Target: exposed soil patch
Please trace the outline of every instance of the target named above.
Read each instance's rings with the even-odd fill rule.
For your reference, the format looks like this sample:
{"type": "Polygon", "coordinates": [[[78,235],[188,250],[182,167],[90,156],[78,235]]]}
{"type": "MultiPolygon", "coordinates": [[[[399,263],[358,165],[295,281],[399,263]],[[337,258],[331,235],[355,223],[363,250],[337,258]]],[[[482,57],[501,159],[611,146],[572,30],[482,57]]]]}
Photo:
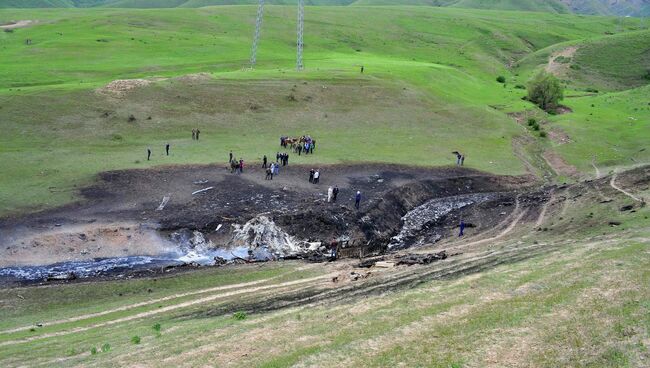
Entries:
{"type": "Polygon", "coordinates": [[[573,57],[578,49],[578,46],[571,46],[552,54],[549,58],[547,65],[545,69],[547,72],[559,77],[565,75],[569,70],[570,66],[570,62],[573,57]]]}
{"type": "MultiPolygon", "coordinates": [[[[225,249],[222,258],[231,255],[244,260],[252,255],[241,252],[247,246],[255,250],[254,259],[272,259],[317,253],[328,254],[332,246],[337,247],[340,257],[351,257],[383,252],[403,225],[403,216],[434,198],[450,197],[452,202],[459,196],[475,193],[507,192],[530,185],[529,179],[520,177],[498,177],[460,168],[427,169],[392,165],[370,164],[322,166],[320,183],[316,186],[308,181],[310,167],[286,166],[271,180],[264,180],[265,174],[261,167],[246,168],[244,174],[231,174],[229,169],[221,165],[167,167],[145,170],[130,170],[101,173],[98,183],[81,191],[84,202],[32,215],[0,220],[3,265],[52,263],[58,261],[161,253],[169,251],[169,244],[190,253],[216,248],[225,249]],[[327,188],[336,185],[341,189],[336,203],[327,203],[327,188]],[[363,197],[359,211],[354,206],[354,195],[358,189],[363,197]]],[[[415,223],[419,225],[410,230],[408,238],[418,243],[427,241],[418,234],[456,217],[447,217],[447,210],[434,212],[429,208],[421,214],[415,213],[415,223]],[[438,214],[431,219],[419,219],[430,212],[438,214]]],[[[499,196],[499,201],[512,201],[511,196],[499,196]]]]}
{"type": "Polygon", "coordinates": [[[565,131],[558,127],[553,127],[548,131],[548,135],[551,140],[555,143],[558,144],[565,144],[573,142],[573,141],[568,135],[565,131]]]}
{"type": "Polygon", "coordinates": [[[573,166],[568,163],[558,154],[550,150],[544,151],[543,157],[551,168],[559,175],[562,175],[574,178],[578,178],[578,170],[573,166]]]}
{"type": "Polygon", "coordinates": [[[152,83],[152,81],[144,79],[130,79],[128,80],[115,80],[109,83],[105,86],[97,90],[99,94],[105,94],[120,97],[126,95],[128,92],[137,88],[144,87],[152,83]]]}
{"type": "Polygon", "coordinates": [[[15,29],[20,28],[27,27],[36,22],[32,20],[20,20],[18,21],[13,21],[9,22],[6,24],[0,24],[0,29],[15,29]]]}

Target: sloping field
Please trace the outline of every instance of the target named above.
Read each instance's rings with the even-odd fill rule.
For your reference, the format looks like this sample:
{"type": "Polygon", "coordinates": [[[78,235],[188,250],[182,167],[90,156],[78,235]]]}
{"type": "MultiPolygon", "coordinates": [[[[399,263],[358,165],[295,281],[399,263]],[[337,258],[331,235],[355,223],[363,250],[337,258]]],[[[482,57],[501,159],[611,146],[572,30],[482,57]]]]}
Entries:
{"type": "Polygon", "coordinates": [[[256,71],[246,71],[255,7],[224,7],[166,10],[7,10],[0,13],[2,20],[34,19],[39,21],[10,33],[0,33],[4,56],[0,62],[0,111],[3,134],[3,154],[8,181],[3,181],[3,211],[15,211],[28,206],[47,207],[75,199],[76,187],[90,182],[97,171],[167,163],[218,162],[234,148],[248,161],[258,161],[263,154],[274,154],[278,136],[309,133],[324,136],[323,154],[314,159],[318,162],[383,161],[422,165],[453,164],[452,150],[464,150],[469,166],[499,173],[522,173],[524,168],[511,150],[511,137],[524,131],[502,112],[524,110],[528,105],[519,99],[521,91],[494,82],[497,74],[509,75],[507,66],[526,55],[559,42],[595,37],[617,26],[613,19],[521,13],[505,13],[433,8],[308,7],[305,55],[307,71],[294,73],[294,26],[284,20],[296,17],[294,7],[271,7],[267,9],[256,71]],[[118,96],[95,92],[114,79],[149,78],[153,84],[118,96]],[[236,92],[237,104],[220,106],[221,115],[212,113],[211,104],[233,99],[223,81],[243,80],[249,91],[236,92]],[[154,147],[154,158],[166,142],[173,143],[172,158],[142,163],[147,145],[154,147]],[[187,146],[188,131],[200,124],[206,146],[187,146]],[[339,96],[360,96],[337,104],[333,94],[339,79],[347,84],[339,96]],[[257,95],[264,80],[280,81],[267,89],[276,99],[257,95]],[[174,81],[161,79],[205,71],[211,75],[174,81]],[[360,65],[365,65],[365,74],[359,74],[360,65]],[[196,97],[210,103],[196,103],[196,97]],[[133,114],[137,123],[127,121],[133,114]]]}
{"type": "Polygon", "coordinates": [[[188,273],[129,280],[1,289],[0,360],[3,366],[35,365],[62,366],[98,366],[191,367],[209,365],[233,367],[346,366],[380,367],[397,365],[443,367],[554,367],[561,366],[644,367],[648,356],[649,258],[647,222],[648,208],[633,205],[634,211],[618,210],[632,201],[621,189],[640,197],[650,194],[631,185],[636,181],[647,183],[647,170],[556,189],[542,208],[512,209],[501,225],[482,234],[469,231],[465,240],[452,239],[418,250],[422,253],[446,249],[452,257],[429,265],[363,269],[356,267],[357,260],[315,265],[290,262],[206,269],[188,273]]]}

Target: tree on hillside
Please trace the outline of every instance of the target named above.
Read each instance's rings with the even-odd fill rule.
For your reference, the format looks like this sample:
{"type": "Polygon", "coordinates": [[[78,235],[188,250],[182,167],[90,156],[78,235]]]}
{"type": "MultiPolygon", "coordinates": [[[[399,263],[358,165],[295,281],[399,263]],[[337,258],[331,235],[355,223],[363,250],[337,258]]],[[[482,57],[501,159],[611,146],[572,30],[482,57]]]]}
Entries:
{"type": "Polygon", "coordinates": [[[559,80],[554,76],[545,72],[541,72],[528,84],[528,100],[538,105],[542,109],[546,111],[553,111],[557,108],[559,103],[563,98],[563,89],[559,80]]]}

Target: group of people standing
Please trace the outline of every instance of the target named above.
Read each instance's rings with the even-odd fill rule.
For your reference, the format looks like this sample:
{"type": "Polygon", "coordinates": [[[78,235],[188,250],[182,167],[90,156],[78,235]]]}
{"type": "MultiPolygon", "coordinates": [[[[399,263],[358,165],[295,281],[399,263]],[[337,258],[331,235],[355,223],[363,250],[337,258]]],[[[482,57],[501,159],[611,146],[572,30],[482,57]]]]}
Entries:
{"type": "Polygon", "coordinates": [[[318,184],[320,179],[320,171],[318,170],[311,169],[310,172],[309,178],[309,182],[313,184],[318,184]]]}

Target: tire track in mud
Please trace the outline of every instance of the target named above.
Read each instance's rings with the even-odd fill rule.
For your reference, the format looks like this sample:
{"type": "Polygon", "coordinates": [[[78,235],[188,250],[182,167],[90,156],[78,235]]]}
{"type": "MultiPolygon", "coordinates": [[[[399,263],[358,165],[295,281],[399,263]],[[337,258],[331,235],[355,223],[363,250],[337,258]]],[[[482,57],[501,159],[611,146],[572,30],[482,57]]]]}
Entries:
{"type": "Polygon", "coordinates": [[[616,185],[615,181],[617,177],[618,173],[614,173],[611,178],[610,182],[609,183],[612,188],[622,193],[632,199],[638,202],[644,202],[643,200],[639,198],[627,191],[616,185]]]}
{"type": "Polygon", "coordinates": [[[546,214],[550,206],[555,200],[555,188],[552,188],[549,194],[549,198],[544,204],[541,210],[538,218],[535,224],[535,227],[540,227],[543,223],[546,217],[546,214]]]}
{"type": "Polygon", "coordinates": [[[337,274],[330,274],[304,279],[291,281],[283,283],[256,287],[233,291],[225,293],[215,294],[198,299],[185,302],[141,313],[104,322],[76,328],[44,334],[27,338],[14,340],[8,340],[0,343],[0,346],[12,345],[59,336],[86,331],[92,329],[116,324],[133,320],[147,317],[158,314],[209,302],[222,298],[224,298],[271,289],[275,289],[307,283],[315,281],[326,280],[337,274]]]}
{"type": "MultiPolygon", "coordinates": [[[[243,283],[227,285],[197,290],[184,293],[178,293],[160,298],[123,306],[95,313],[88,314],[42,323],[43,325],[48,327],[66,323],[74,322],[106,315],[162,302],[189,296],[214,292],[257,285],[271,281],[278,278],[283,277],[294,272],[292,271],[269,278],[243,283]]],[[[0,335],[13,333],[28,330],[34,326],[24,326],[6,330],[0,331],[0,335]]],[[[306,269],[305,266],[295,270],[306,269]]]]}

